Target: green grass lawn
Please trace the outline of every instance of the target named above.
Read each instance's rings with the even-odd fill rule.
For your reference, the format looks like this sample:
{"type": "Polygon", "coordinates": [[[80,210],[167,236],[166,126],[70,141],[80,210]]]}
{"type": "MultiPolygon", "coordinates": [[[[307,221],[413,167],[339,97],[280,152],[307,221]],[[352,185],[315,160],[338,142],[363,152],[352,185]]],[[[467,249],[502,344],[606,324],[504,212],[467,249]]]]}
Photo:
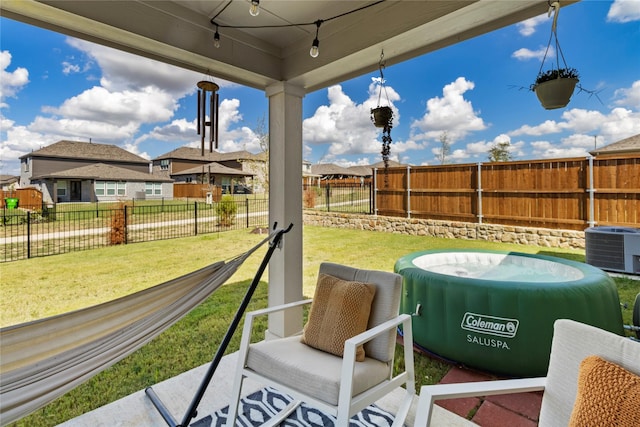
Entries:
{"type": "MultiPolygon", "coordinates": [[[[226,259],[244,252],[266,236],[240,230],[218,234],[119,246],[0,264],[2,297],[0,301],[1,325],[5,326],[52,315],[110,300],[154,285],[194,270],[215,261],[226,259]]],[[[13,425],[19,426],[52,426],[205,363],[211,360],[234,314],[236,309],[266,250],[266,245],[246,262],[231,279],[204,303],[171,328],[141,349],[44,408],[13,425]]],[[[529,253],[540,253],[584,261],[584,253],[580,251],[494,243],[470,240],[439,239],[427,237],[308,226],[304,230],[303,293],[312,297],[320,262],[331,261],[358,267],[392,271],[395,261],[405,254],[419,250],[443,248],[510,250],[529,253]]],[[[416,353],[417,385],[437,383],[451,366],[447,364],[416,353]]],[[[640,290],[640,281],[616,278],[621,301],[632,306],[635,296],[640,290]]],[[[247,310],[252,310],[267,306],[267,287],[263,280],[247,310]]],[[[237,351],[241,332],[239,328],[226,352],[237,351]]],[[[262,335],[267,325],[265,320],[257,326],[256,338],[262,335]]],[[[623,311],[624,323],[631,323],[631,308],[623,311]]],[[[397,363],[402,363],[401,353],[397,351],[397,363]]]]}

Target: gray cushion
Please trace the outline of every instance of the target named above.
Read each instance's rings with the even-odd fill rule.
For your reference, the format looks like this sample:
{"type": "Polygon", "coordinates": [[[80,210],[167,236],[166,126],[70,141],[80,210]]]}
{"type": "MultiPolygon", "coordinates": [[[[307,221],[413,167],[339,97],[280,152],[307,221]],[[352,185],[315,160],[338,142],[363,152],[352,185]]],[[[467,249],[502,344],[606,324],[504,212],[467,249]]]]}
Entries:
{"type": "MultiPolygon", "coordinates": [[[[322,263],[320,267],[319,272],[350,281],[369,283],[376,285],[376,292],[371,310],[367,330],[398,316],[402,287],[402,278],[399,274],[388,272],[358,269],[342,265],[330,263],[322,263]]],[[[384,362],[392,361],[394,355],[396,339],[396,331],[392,330],[387,334],[383,334],[375,338],[364,345],[366,355],[384,362]]]]}
{"type": "MultiPolygon", "coordinates": [[[[253,370],[257,370],[263,375],[280,383],[315,397],[332,405],[337,405],[339,395],[342,358],[313,348],[300,342],[300,336],[294,336],[281,339],[264,341],[250,345],[246,366],[253,370]]],[[[390,365],[371,358],[367,356],[363,362],[356,362],[353,383],[353,394],[356,395],[378,384],[390,376],[390,365]]]]}

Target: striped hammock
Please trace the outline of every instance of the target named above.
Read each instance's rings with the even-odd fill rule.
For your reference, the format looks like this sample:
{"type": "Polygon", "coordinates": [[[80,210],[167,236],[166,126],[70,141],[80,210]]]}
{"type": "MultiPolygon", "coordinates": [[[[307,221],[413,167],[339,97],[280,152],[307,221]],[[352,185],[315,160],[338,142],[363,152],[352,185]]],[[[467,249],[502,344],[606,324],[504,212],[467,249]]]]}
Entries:
{"type": "Polygon", "coordinates": [[[227,262],[221,261],[172,280],[124,297],[91,307],[0,329],[0,420],[3,426],[13,422],[44,406],[140,348],[174,324],[207,298],[220,286],[229,279],[247,258],[280,231],[275,231],[250,250],[227,262]]]}

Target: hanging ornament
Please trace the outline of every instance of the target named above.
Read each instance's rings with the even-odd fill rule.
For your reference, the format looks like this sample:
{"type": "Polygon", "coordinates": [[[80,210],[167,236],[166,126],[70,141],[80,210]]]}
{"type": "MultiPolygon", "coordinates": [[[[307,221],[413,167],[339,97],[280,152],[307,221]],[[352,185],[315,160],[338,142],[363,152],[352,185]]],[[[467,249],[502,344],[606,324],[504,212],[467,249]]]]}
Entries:
{"type": "Polygon", "coordinates": [[[199,81],[197,84],[198,89],[197,98],[197,104],[198,108],[197,117],[197,134],[201,136],[201,155],[204,156],[205,150],[205,142],[207,131],[209,127],[208,137],[209,145],[209,152],[213,152],[214,147],[218,149],[218,114],[219,102],[218,85],[210,81],[199,81]],[[207,122],[207,105],[209,113],[209,119],[207,122]]]}

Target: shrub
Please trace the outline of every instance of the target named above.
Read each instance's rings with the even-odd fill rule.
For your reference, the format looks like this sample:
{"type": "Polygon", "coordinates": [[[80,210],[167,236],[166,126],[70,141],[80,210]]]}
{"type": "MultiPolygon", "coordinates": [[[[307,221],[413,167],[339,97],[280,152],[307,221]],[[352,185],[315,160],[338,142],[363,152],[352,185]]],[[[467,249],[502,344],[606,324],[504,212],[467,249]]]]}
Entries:
{"type": "Polygon", "coordinates": [[[233,197],[229,195],[224,195],[216,207],[216,211],[218,218],[218,224],[222,226],[230,226],[234,223],[237,211],[237,206],[235,201],[233,197]]]}
{"type": "Polygon", "coordinates": [[[111,215],[110,222],[111,229],[109,233],[109,244],[112,245],[126,244],[126,231],[125,208],[125,204],[121,203],[119,207],[113,210],[111,215]]]}
{"type": "Polygon", "coordinates": [[[314,188],[306,188],[303,195],[304,199],[304,204],[305,208],[314,208],[315,204],[316,192],[314,188]]]}

